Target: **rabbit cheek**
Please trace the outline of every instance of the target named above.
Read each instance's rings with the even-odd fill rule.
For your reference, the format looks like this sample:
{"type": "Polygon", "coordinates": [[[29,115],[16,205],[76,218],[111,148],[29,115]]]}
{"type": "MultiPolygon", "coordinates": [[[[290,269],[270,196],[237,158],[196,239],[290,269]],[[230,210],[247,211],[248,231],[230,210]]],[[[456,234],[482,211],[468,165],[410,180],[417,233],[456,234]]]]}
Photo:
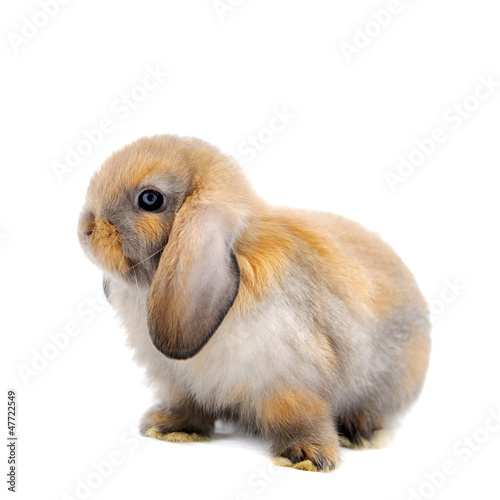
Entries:
{"type": "Polygon", "coordinates": [[[123,253],[121,236],[113,225],[101,218],[96,218],[92,234],[89,239],[89,243],[91,251],[102,268],[110,272],[124,273],[130,268],[129,264],[123,253]]]}
{"type": "Polygon", "coordinates": [[[164,239],[165,229],[165,222],[160,219],[156,215],[144,213],[140,218],[137,223],[137,231],[140,236],[141,240],[147,242],[148,246],[153,246],[164,239]]]}

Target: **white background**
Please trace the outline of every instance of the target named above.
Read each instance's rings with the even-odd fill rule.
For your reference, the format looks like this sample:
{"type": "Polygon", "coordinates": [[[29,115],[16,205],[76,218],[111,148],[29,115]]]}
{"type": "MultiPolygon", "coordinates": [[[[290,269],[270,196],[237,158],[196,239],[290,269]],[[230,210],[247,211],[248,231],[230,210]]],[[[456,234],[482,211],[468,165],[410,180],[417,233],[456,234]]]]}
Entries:
{"type": "MultiPolygon", "coordinates": [[[[389,1],[338,1],[233,0],[227,11],[218,13],[211,1],[68,1],[41,28],[25,28],[28,21],[44,22],[39,3],[25,0],[4,4],[1,18],[2,46],[2,171],[0,217],[2,387],[18,390],[18,499],[84,498],[83,481],[92,483],[87,498],[198,498],[232,500],[275,498],[364,498],[389,500],[499,498],[498,467],[500,460],[500,427],[488,415],[500,412],[499,382],[498,259],[498,194],[500,86],[479,102],[472,97],[482,78],[500,82],[499,3],[493,0],[403,0],[384,27],[369,23],[370,36],[348,61],[341,44],[363,43],[362,30],[389,1]],[[99,303],[101,273],[83,256],[76,238],[76,222],[90,176],[111,152],[142,136],[162,133],[198,136],[237,156],[258,192],[272,203],[334,211],[359,221],[391,243],[412,270],[434,311],[433,352],[426,387],[419,401],[403,421],[395,442],[383,451],[344,451],[344,465],[332,474],[315,474],[270,466],[269,443],[241,436],[222,427],[210,443],[176,445],[139,437],[136,425],[152,399],[125,343],[125,335],[109,307],[99,303]],[[418,140],[428,139],[440,127],[447,138],[391,191],[385,172],[397,172],[400,154],[408,159],[418,140]],[[76,148],[104,118],[113,126],[74,168],[58,179],[53,164],[64,163],[68,148],[76,148]],[[265,130],[277,109],[295,116],[252,160],[241,149],[250,134],[270,138],[265,130]],[[170,74],[146,94],[137,88],[152,67],[170,74]],[[58,351],[52,339],[73,324],[79,330],[58,351]],[[131,92],[141,100],[127,110],[118,101],[131,92]],[[112,458],[116,464],[98,474],[94,466],[112,458]],[[465,102],[469,117],[457,120],[455,110],[465,102]]],[[[2,448],[2,471],[7,470],[7,447],[2,448]]]]}

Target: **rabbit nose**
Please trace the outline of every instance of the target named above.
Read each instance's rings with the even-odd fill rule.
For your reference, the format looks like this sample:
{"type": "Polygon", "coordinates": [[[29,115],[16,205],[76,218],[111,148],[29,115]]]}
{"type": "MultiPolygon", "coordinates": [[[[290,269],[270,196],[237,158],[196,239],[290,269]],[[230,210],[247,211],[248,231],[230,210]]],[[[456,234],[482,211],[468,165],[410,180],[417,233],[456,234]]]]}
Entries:
{"type": "Polygon", "coordinates": [[[82,217],[81,226],[81,234],[87,239],[91,237],[94,231],[95,222],[95,218],[94,214],[90,212],[86,212],[82,217]]]}

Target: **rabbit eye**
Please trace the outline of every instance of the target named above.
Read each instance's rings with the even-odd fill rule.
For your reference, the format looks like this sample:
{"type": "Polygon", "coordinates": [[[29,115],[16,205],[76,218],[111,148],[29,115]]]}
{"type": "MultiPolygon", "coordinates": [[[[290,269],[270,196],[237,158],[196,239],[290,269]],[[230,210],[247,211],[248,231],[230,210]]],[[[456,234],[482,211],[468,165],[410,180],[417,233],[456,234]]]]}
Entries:
{"type": "Polygon", "coordinates": [[[146,211],[157,211],[163,206],[164,202],[164,196],[159,192],[155,190],[149,189],[144,191],[139,195],[138,200],[138,204],[140,208],[146,211]]]}

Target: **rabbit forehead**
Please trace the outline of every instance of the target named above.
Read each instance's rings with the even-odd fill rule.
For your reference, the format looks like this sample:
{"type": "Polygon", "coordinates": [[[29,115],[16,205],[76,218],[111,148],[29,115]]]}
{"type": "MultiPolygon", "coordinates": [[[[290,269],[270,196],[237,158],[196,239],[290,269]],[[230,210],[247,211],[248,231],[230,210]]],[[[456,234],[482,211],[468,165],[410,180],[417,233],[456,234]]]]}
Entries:
{"type": "Polygon", "coordinates": [[[93,176],[89,188],[90,196],[103,200],[117,200],[122,198],[125,193],[143,187],[156,187],[168,194],[173,191],[177,193],[183,189],[187,189],[192,179],[192,169],[182,156],[165,152],[161,154],[153,154],[147,149],[143,150],[127,147],[108,158],[99,171],[93,176]]]}

